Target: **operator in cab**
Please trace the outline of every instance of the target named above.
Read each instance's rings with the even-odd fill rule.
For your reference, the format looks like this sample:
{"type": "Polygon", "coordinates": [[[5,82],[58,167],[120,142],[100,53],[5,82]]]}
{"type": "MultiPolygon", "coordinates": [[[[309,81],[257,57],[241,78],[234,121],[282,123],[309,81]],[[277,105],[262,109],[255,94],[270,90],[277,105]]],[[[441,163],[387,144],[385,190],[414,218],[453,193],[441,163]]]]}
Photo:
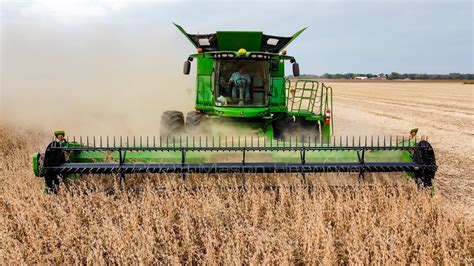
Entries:
{"type": "Polygon", "coordinates": [[[239,99],[240,97],[240,89],[244,89],[245,90],[244,94],[245,100],[250,100],[251,96],[251,92],[250,89],[251,79],[249,75],[245,72],[245,68],[243,64],[241,63],[237,63],[238,71],[234,72],[231,76],[228,83],[229,86],[233,86],[232,89],[232,99],[239,99]]]}

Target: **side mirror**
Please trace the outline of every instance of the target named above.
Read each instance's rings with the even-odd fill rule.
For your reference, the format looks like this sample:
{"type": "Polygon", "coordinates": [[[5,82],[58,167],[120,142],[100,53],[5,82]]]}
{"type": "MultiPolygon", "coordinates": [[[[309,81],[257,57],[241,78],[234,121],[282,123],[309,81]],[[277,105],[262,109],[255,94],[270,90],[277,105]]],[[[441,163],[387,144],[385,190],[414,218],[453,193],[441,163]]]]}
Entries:
{"type": "Polygon", "coordinates": [[[184,63],[183,70],[183,74],[188,75],[190,72],[191,66],[191,62],[188,60],[187,59],[184,63]]]}
{"type": "Polygon", "coordinates": [[[296,77],[300,76],[300,73],[299,64],[295,62],[295,63],[292,64],[293,76],[296,77]]]}

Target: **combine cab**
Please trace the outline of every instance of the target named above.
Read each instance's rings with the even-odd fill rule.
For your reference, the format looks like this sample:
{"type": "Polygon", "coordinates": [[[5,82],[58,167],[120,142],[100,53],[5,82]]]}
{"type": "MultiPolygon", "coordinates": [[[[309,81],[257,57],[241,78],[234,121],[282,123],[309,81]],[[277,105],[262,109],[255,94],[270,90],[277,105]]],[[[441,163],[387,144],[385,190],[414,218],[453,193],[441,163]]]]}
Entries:
{"type": "Polygon", "coordinates": [[[196,95],[196,109],[185,115],[177,111],[169,111],[164,113],[161,120],[160,136],[175,136],[185,133],[218,136],[230,131],[236,132],[241,136],[264,136],[284,141],[291,136],[310,137],[328,141],[331,135],[331,119],[332,89],[316,81],[297,81],[293,83],[285,78],[284,65],[288,61],[292,64],[294,76],[299,76],[299,66],[294,57],[287,55],[283,49],[302,33],[304,29],[289,37],[270,36],[259,32],[220,31],[213,34],[204,34],[198,35],[188,34],[181,26],[175,25],[197,49],[198,53],[189,56],[184,65],[184,74],[190,74],[191,61],[197,60],[196,95]]]}
{"type": "Polygon", "coordinates": [[[338,138],[332,136],[333,124],[332,88],[314,80],[289,80],[285,78],[285,62],[292,63],[293,76],[299,76],[299,66],[294,57],[287,55],[284,48],[302,33],[304,28],[289,38],[267,35],[260,32],[221,31],[211,34],[188,34],[181,26],[175,25],[197,49],[197,53],[190,55],[184,64],[183,73],[189,75],[192,61],[196,61],[196,102],[194,110],[185,115],[178,111],[165,111],[161,118],[160,137],[110,138],[94,137],[65,139],[64,132],[58,132],[43,154],[34,154],[33,167],[36,175],[44,177],[48,188],[55,192],[61,178],[75,177],[79,174],[116,174],[121,184],[126,174],[137,173],[302,173],[341,172],[355,172],[361,176],[369,172],[406,172],[426,186],[431,186],[437,168],[433,150],[426,140],[416,138],[416,131],[412,131],[410,138],[368,138],[364,137],[338,138]]]}

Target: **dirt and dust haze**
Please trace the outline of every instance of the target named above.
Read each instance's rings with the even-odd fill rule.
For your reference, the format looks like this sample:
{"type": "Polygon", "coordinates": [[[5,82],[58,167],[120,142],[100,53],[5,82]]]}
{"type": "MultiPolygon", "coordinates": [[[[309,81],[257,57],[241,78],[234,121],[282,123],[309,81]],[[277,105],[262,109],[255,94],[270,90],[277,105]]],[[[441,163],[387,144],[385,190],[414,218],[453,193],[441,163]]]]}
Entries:
{"type": "Polygon", "coordinates": [[[24,124],[48,131],[63,129],[70,135],[158,135],[161,112],[168,110],[180,110],[185,112],[193,109],[194,93],[194,78],[192,73],[188,76],[182,75],[182,64],[189,54],[193,52],[192,47],[171,23],[157,25],[138,21],[126,21],[119,23],[99,22],[69,25],[51,21],[39,21],[24,19],[16,21],[7,20],[1,26],[1,83],[0,120],[17,124],[24,124]]]}

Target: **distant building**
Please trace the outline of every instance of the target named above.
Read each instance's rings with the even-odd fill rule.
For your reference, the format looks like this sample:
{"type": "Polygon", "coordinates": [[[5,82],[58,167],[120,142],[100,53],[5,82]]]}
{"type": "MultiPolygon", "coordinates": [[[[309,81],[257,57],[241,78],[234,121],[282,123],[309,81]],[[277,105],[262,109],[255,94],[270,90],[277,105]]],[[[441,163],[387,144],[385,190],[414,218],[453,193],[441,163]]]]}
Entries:
{"type": "Polygon", "coordinates": [[[353,79],[358,80],[363,80],[367,79],[367,77],[363,76],[357,76],[353,79]]]}

